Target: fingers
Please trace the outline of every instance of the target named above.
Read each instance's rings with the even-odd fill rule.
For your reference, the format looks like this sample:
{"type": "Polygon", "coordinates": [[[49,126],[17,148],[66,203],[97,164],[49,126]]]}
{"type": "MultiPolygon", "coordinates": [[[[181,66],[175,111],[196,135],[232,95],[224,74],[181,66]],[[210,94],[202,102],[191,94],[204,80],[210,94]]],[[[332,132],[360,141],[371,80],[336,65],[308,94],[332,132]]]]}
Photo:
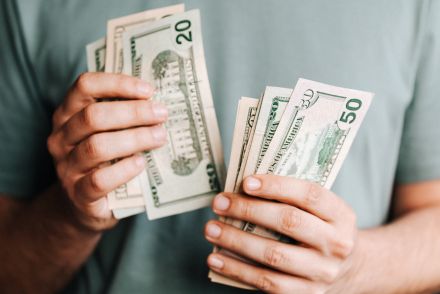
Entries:
{"type": "Polygon", "coordinates": [[[312,290],[313,285],[309,281],[299,278],[280,273],[267,269],[257,267],[220,254],[211,254],[208,258],[208,265],[213,271],[237,281],[244,283],[269,293],[318,293],[317,290],[312,290]]]}
{"type": "Polygon", "coordinates": [[[95,201],[114,190],[121,185],[127,182],[143,171],[145,167],[145,161],[143,157],[138,155],[135,155],[117,162],[111,165],[94,170],[77,181],[75,185],[75,195],[78,195],[76,201],[83,202],[87,204],[95,201]]]}
{"type": "Polygon", "coordinates": [[[61,126],[66,121],[74,114],[79,111],[87,105],[96,101],[97,98],[141,99],[146,99],[150,97],[154,94],[154,89],[147,83],[137,78],[120,74],[102,73],[87,73],[81,74],[69,92],[65,101],[57,111],[54,116],[54,123],[55,127],[61,126]]]}
{"type": "Polygon", "coordinates": [[[289,245],[245,232],[234,227],[217,221],[210,221],[205,228],[205,235],[208,241],[220,247],[228,250],[267,266],[282,272],[316,281],[330,282],[334,280],[338,274],[338,267],[324,257],[317,251],[307,248],[289,245]]]}
{"type": "Polygon", "coordinates": [[[340,215],[345,215],[351,211],[341,198],[338,197],[328,190],[323,188],[317,184],[308,181],[287,177],[271,175],[254,175],[245,179],[243,183],[243,188],[246,193],[250,195],[281,202],[295,206],[309,212],[326,221],[336,221],[340,220],[340,215]]]}
{"type": "Polygon", "coordinates": [[[262,200],[230,193],[223,193],[216,196],[213,202],[213,211],[221,216],[229,217],[249,222],[277,232],[318,249],[323,252],[327,253],[329,249],[328,240],[334,240],[336,236],[334,227],[311,214],[295,207],[285,204],[262,200]]]}
{"type": "Polygon", "coordinates": [[[97,166],[102,163],[110,161],[114,159],[125,157],[140,152],[160,147],[166,142],[166,132],[164,126],[156,126],[152,127],[141,127],[120,131],[94,134],[77,145],[72,151],[68,160],[73,163],[78,172],[85,172],[97,166]]]}
{"type": "Polygon", "coordinates": [[[94,133],[134,127],[139,126],[145,126],[163,123],[167,117],[167,110],[165,106],[157,102],[149,100],[133,100],[131,101],[121,101],[94,103],[84,108],[69,119],[59,130],[55,136],[62,136],[67,144],[74,145],[86,138],[94,133]]]}

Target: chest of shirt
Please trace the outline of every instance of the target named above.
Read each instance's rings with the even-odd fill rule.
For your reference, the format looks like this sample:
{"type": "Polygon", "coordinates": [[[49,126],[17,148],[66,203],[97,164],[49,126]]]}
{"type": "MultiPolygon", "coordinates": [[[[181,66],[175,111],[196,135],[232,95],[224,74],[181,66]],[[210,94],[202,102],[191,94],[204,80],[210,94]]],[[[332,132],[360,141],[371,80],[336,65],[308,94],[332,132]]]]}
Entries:
{"type": "MultiPolygon", "coordinates": [[[[197,8],[201,9],[203,36],[208,71],[227,161],[230,149],[236,105],[240,96],[258,97],[266,85],[293,87],[298,78],[302,77],[340,86],[369,91],[376,93],[373,103],[349,155],[334,186],[335,191],[350,202],[358,210],[365,204],[354,198],[353,193],[362,199],[367,199],[367,195],[381,196],[390,192],[396,163],[405,110],[411,99],[417,47],[413,46],[416,38],[414,10],[398,2],[385,3],[379,2],[367,4],[345,1],[329,2],[323,1],[278,1],[269,3],[262,1],[207,1],[194,0],[185,2],[187,10],[197,8]],[[371,176],[381,165],[384,169],[381,177],[371,176]],[[361,178],[362,187],[350,187],[361,178]]],[[[41,15],[35,21],[45,34],[44,41],[31,46],[30,53],[46,99],[54,108],[60,103],[67,89],[79,73],[86,70],[85,44],[105,35],[106,19],[174,3],[174,1],[128,1],[123,4],[118,1],[100,1],[83,1],[66,5],[54,5],[46,12],[43,5],[41,15]]],[[[50,1],[42,1],[47,6],[50,1]]]]}

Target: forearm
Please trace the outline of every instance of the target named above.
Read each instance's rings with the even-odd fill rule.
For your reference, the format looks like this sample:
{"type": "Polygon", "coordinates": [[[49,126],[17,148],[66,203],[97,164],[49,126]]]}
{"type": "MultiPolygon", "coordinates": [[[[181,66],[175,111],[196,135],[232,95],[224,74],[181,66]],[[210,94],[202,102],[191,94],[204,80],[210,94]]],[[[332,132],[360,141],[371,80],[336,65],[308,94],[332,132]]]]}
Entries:
{"type": "Polygon", "coordinates": [[[388,225],[360,232],[358,238],[358,248],[354,251],[357,256],[353,259],[357,261],[353,273],[347,276],[350,293],[430,293],[440,290],[440,235],[438,231],[440,224],[440,207],[433,207],[418,210],[404,215],[388,225]]]}
{"type": "Polygon", "coordinates": [[[32,293],[37,289],[42,292],[53,293],[65,286],[92,252],[100,238],[100,233],[89,230],[78,221],[70,204],[59,187],[55,186],[31,202],[18,202],[11,207],[9,213],[3,213],[0,225],[0,237],[1,243],[0,258],[1,262],[0,271],[0,289],[7,293],[32,293]]]}

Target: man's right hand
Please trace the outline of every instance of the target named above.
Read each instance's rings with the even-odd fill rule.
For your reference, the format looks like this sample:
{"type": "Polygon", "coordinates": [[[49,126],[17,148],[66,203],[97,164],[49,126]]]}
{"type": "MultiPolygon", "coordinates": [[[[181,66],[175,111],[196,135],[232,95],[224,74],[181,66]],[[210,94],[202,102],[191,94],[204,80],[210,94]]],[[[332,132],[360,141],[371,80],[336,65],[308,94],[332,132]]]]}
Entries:
{"type": "Polygon", "coordinates": [[[116,222],[108,206],[106,194],[138,175],[144,168],[144,159],[135,153],[160,147],[166,142],[166,132],[163,126],[159,125],[167,119],[167,111],[165,107],[148,99],[154,94],[154,89],[148,84],[136,78],[128,76],[103,73],[83,73],[76,81],[69,91],[63,102],[54,113],[53,120],[53,130],[48,139],[48,149],[54,159],[58,176],[65,191],[68,196],[81,223],[94,231],[99,231],[112,227],[116,222]],[[107,102],[96,102],[101,98],[117,98],[126,100],[107,102]],[[111,165],[105,164],[115,159],[122,159],[111,165]]]}

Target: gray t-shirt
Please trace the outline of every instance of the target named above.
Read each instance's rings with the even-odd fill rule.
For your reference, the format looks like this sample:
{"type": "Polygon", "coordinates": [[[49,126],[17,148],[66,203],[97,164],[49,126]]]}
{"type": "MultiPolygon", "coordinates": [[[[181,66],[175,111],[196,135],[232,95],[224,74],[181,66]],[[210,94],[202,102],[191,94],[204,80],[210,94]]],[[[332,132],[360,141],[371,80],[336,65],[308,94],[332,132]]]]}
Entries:
{"type": "MultiPolygon", "coordinates": [[[[349,203],[358,215],[359,226],[363,228],[381,225],[387,218],[394,184],[440,178],[440,132],[436,124],[440,109],[440,1],[416,0],[338,1],[315,0],[303,1],[187,0],[186,9],[200,8],[207,66],[227,159],[229,154],[236,106],[240,96],[258,97],[266,85],[293,87],[298,78],[302,77],[340,86],[375,92],[376,96],[332,190],[349,203]]],[[[32,197],[55,181],[52,163],[44,143],[51,129],[51,114],[61,102],[68,88],[80,72],[86,71],[85,45],[105,35],[106,23],[108,19],[152,8],[175,4],[175,1],[115,0],[87,0],[67,1],[45,0],[3,0],[0,4],[0,192],[19,197],[32,197]]],[[[142,215],[121,221],[116,228],[105,233],[97,248],[66,291],[85,293],[146,293],[215,293],[239,291],[208,282],[205,260],[212,247],[204,240],[202,230],[207,219],[214,217],[208,208],[194,212],[150,222],[142,215]]]]}

